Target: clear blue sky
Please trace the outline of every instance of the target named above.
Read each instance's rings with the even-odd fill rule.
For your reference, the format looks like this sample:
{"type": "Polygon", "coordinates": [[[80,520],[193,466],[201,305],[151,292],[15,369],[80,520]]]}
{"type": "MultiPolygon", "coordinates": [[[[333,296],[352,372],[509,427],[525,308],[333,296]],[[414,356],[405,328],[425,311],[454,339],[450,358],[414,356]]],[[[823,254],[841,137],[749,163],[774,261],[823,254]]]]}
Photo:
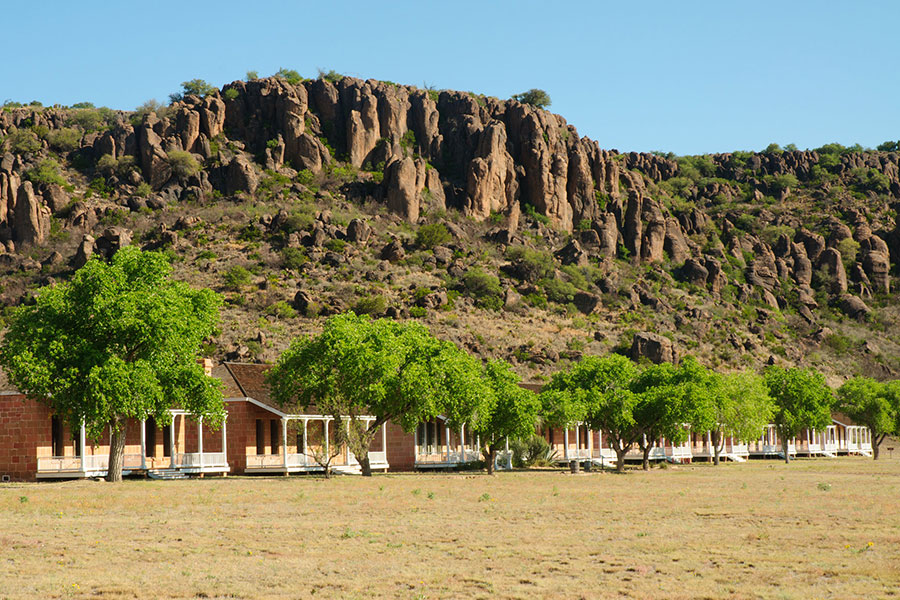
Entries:
{"type": "Polygon", "coordinates": [[[68,104],[84,100],[128,110],[151,98],[163,100],[185,80],[199,77],[220,86],[254,69],[265,76],[284,66],[313,77],[319,67],[365,78],[472,91],[503,98],[533,87],[545,89],[553,99],[552,109],[605,148],[672,151],[679,154],[760,149],[772,142],[812,148],[831,141],[869,146],[900,138],[900,3],[896,0],[755,0],[751,2],[674,0],[545,2],[480,0],[371,2],[172,1],[134,2],[64,1],[7,3],[0,43],[0,99],[68,104]]]}

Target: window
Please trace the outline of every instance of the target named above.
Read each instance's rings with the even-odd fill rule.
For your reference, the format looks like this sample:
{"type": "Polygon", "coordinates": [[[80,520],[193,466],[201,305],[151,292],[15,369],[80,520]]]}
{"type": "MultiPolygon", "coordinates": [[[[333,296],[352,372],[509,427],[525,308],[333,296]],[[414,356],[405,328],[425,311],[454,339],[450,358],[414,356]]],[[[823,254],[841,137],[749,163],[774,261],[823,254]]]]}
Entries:
{"type": "Polygon", "coordinates": [[[145,422],[145,453],[147,457],[156,457],[156,441],[157,425],[154,417],[149,417],[145,422]]]}
{"type": "Polygon", "coordinates": [[[61,420],[59,417],[54,415],[51,421],[52,453],[52,455],[58,457],[64,455],[63,438],[63,428],[61,420]]]}
{"type": "Polygon", "coordinates": [[[264,428],[262,419],[256,419],[256,449],[257,455],[265,454],[264,428]]]}
{"type": "Polygon", "coordinates": [[[163,457],[172,457],[172,441],[171,437],[172,425],[164,425],[162,432],[163,438],[163,457]]]}
{"type": "Polygon", "coordinates": [[[280,453],[280,442],[281,438],[280,431],[280,420],[271,419],[270,424],[271,453],[274,455],[280,453]]]}

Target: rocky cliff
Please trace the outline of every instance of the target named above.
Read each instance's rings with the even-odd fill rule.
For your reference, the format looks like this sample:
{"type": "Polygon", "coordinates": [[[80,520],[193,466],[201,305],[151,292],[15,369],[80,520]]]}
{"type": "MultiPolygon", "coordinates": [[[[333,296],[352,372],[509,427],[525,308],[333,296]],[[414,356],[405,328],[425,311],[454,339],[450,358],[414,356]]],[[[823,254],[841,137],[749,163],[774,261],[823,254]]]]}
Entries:
{"type": "Polygon", "coordinates": [[[272,355],[290,334],[315,328],[319,316],[347,308],[431,320],[436,328],[481,353],[508,357],[527,369],[546,370],[555,361],[616,347],[643,356],[692,352],[734,366],[774,360],[834,362],[885,375],[897,369],[900,348],[890,334],[897,308],[891,285],[900,250],[895,211],[900,192],[900,156],[895,152],[855,151],[834,145],[811,151],[740,152],[689,158],[604,150],[557,115],[514,101],[349,78],[310,80],[294,85],[278,78],[234,82],[206,98],[189,95],[170,106],[130,113],[91,109],[21,108],[0,111],[3,152],[0,166],[0,268],[7,272],[0,297],[6,306],[25,301],[37,285],[70,272],[96,252],[107,254],[132,241],[170,252],[184,278],[227,291],[237,327],[211,345],[212,351],[237,357],[272,355]],[[249,337],[244,325],[261,315],[268,324],[249,337]],[[249,273],[249,281],[234,280],[237,266],[249,273]]]}

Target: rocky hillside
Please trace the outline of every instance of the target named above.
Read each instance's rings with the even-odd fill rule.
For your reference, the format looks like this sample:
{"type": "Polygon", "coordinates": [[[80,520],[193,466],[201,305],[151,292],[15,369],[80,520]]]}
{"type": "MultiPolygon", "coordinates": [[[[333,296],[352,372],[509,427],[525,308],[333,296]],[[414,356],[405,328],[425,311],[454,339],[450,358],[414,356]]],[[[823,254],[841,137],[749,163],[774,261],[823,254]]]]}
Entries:
{"type": "Polygon", "coordinates": [[[68,275],[95,253],[108,255],[128,243],[168,252],[180,278],[224,292],[227,302],[221,332],[206,350],[220,359],[271,360],[297,334],[315,331],[323,317],[346,309],[423,320],[438,334],[481,354],[510,359],[526,377],[537,378],[585,352],[619,351],[658,360],[694,353],[711,366],[735,368],[777,361],[815,365],[837,379],[853,373],[900,375],[900,310],[891,286],[900,251],[896,212],[900,189],[900,153],[827,146],[814,151],[771,151],[680,157],[602,149],[559,116],[525,104],[461,92],[425,90],[384,82],[332,77],[293,83],[275,77],[232,83],[204,98],[190,95],[168,106],[146,106],[133,113],[87,108],[5,107],[0,114],[0,301],[6,308],[27,301],[36,288],[68,275]]]}

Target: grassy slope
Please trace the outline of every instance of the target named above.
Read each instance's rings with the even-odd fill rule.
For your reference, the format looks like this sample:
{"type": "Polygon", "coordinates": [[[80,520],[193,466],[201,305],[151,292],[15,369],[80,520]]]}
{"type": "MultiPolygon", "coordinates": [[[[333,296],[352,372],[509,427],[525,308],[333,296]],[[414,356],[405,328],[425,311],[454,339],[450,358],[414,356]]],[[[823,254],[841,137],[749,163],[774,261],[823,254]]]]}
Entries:
{"type": "Polygon", "coordinates": [[[299,597],[526,598],[536,597],[633,598],[733,598],[892,597],[900,585],[900,508],[894,500],[900,492],[900,460],[843,459],[799,460],[789,466],[773,460],[715,467],[704,464],[625,474],[594,473],[574,476],[553,471],[521,472],[490,477],[479,474],[377,476],[373,479],[247,478],[165,482],[131,481],[118,485],[90,482],[8,485],[0,489],[0,564],[0,598],[295,598],[299,597]]]}

